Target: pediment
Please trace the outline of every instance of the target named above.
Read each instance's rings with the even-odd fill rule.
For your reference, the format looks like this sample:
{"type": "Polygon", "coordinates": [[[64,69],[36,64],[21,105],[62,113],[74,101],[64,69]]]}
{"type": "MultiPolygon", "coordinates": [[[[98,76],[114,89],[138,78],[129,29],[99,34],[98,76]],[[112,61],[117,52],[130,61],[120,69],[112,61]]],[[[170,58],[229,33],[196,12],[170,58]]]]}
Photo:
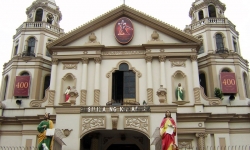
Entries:
{"type": "MultiPolygon", "coordinates": [[[[71,44],[73,43],[77,43],[81,38],[85,38],[85,43],[87,39],[93,32],[99,32],[97,31],[101,29],[107,27],[113,28],[115,21],[121,17],[126,17],[130,19],[136,24],[142,26],[147,26],[151,32],[149,36],[151,36],[152,32],[153,31],[157,31],[160,35],[164,36],[170,40],[169,44],[170,43],[187,43],[191,44],[191,43],[200,45],[201,41],[197,39],[193,36],[182,31],[168,24],[149,16],[130,7],[126,5],[122,5],[102,15],[87,23],[82,25],[52,42],[47,45],[48,49],[53,48],[51,47],[72,46],[83,46],[84,44],[82,41],[81,45],[77,44],[71,44]]],[[[153,44],[149,42],[143,42],[139,44],[136,43],[129,45],[153,44]]],[[[102,41],[100,45],[111,46],[118,46],[116,45],[111,45],[103,44],[103,42],[102,41]]],[[[113,37],[113,33],[109,33],[113,37]]],[[[163,41],[164,42],[157,42],[160,43],[167,43],[163,41]]],[[[112,30],[114,29],[109,29],[112,30]]]]}

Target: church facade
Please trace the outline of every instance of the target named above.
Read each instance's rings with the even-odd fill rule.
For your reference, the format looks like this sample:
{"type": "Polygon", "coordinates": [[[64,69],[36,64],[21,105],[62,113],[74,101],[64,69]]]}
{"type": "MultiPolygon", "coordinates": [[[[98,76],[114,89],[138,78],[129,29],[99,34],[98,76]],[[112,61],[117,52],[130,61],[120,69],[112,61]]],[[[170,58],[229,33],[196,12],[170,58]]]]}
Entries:
{"type": "Polygon", "coordinates": [[[37,147],[37,126],[43,118],[45,112],[50,113],[58,133],[54,149],[71,150],[108,150],[124,148],[134,150],[157,150],[157,138],[160,124],[167,110],[171,111],[172,118],[176,121],[177,129],[176,142],[180,149],[199,149],[219,147],[231,147],[236,146],[249,147],[250,132],[249,85],[249,68],[248,61],[241,56],[241,50],[239,44],[239,35],[234,24],[223,15],[227,8],[220,0],[197,0],[193,3],[189,13],[192,21],[183,31],[136,10],[126,5],[122,5],[67,33],[59,25],[62,15],[54,0],[36,0],[26,9],[27,19],[18,29],[13,38],[12,58],[9,62],[5,63],[1,85],[0,118],[0,146],[10,146],[37,147]]]}

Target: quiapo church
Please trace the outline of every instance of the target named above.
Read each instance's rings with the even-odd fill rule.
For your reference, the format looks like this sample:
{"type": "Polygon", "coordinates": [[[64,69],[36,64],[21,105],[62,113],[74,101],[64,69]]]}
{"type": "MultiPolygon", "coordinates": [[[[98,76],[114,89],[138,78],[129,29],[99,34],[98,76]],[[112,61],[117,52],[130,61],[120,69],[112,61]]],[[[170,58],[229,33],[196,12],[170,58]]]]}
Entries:
{"type": "Polygon", "coordinates": [[[159,150],[159,127],[168,109],[177,126],[175,141],[179,148],[191,150],[196,149],[249,149],[250,130],[249,81],[249,65],[247,60],[242,57],[236,24],[223,15],[226,10],[226,0],[194,0],[188,14],[182,14],[191,17],[190,24],[182,30],[154,18],[124,4],[119,6],[83,25],[67,33],[59,25],[62,18],[62,13],[54,0],[35,0],[26,10],[27,20],[17,26],[16,32],[13,36],[13,46],[10,50],[11,58],[3,67],[0,96],[0,149],[20,148],[32,150],[38,147],[38,125],[44,118],[44,113],[50,113],[50,119],[54,124],[55,132],[53,139],[54,150],[159,150]]]}

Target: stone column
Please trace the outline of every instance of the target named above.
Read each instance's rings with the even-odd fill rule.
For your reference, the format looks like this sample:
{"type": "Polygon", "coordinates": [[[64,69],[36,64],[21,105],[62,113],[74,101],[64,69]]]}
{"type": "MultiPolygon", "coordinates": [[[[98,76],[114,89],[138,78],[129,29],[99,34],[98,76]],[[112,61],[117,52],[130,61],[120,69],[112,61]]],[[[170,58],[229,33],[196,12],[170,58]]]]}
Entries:
{"type": "Polygon", "coordinates": [[[146,56],[145,58],[147,65],[147,103],[150,104],[148,105],[153,104],[153,87],[152,82],[153,84],[152,73],[152,68],[151,70],[152,66],[152,62],[151,64],[152,60],[152,56],[146,56]]]}
{"type": "Polygon", "coordinates": [[[86,105],[87,87],[87,72],[88,58],[82,58],[82,77],[81,90],[80,105],[84,106],[85,105],[86,105]]]}
{"type": "Polygon", "coordinates": [[[99,101],[100,93],[100,82],[99,84],[100,80],[100,71],[101,57],[98,57],[94,58],[94,60],[96,65],[95,66],[95,76],[94,91],[94,105],[100,105],[99,101]]]}
{"type": "Polygon", "coordinates": [[[51,76],[50,85],[49,96],[49,100],[48,105],[52,106],[54,105],[55,91],[56,83],[57,71],[58,59],[52,58],[52,63],[51,76]]]}
{"type": "Polygon", "coordinates": [[[160,57],[159,55],[160,69],[160,85],[163,85],[163,87],[166,87],[166,85],[165,82],[166,84],[165,77],[166,79],[165,70],[165,66],[166,56],[165,55],[161,55],[160,57]]]}
{"type": "Polygon", "coordinates": [[[199,78],[198,74],[199,74],[198,70],[197,55],[193,55],[190,57],[192,64],[192,71],[193,77],[192,76],[193,80],[194,89],[193,87],[195,102],[196,104],[201,103],[200,96],[200,89],[199,78]]]}
{"type": "Polygon", "coordinates": [[[197,146],[199,150],[205,150],[206,147],[205,142],[205,137],[207,137],[207,133],[196,133],[196,137],[198,138],[198,142],[197,146]]]}

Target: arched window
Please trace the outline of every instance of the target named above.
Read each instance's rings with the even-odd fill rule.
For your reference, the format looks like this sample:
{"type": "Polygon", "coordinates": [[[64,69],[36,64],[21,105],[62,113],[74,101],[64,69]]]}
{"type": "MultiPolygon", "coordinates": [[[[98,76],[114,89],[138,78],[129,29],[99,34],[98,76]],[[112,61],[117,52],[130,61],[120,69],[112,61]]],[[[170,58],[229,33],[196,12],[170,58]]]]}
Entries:
{"type": "Polygon", "coordinates": [[[216,10],[214,6],[213,5],[209,5],[208,8],[209,13],[209,17],[216,17],[216,10]]]}
{"type": "Polygon", "coordinates": [[[249,98],[248,85],[249,87],[248,81],[247,74],[245,73],[243,73],[244,86],[246,97],[249,98]]]}
{"type": "Polygon", "coordinates": [[[49,87],[50,83],[50,75],[49,75],[45,77],[44,84],[43,95],[43,99],[45,95],[45,90],[49,87]]]}
{"type": "Polygon", "coordinates": [[[35,57],[34,48],[35,50],[35,42],[36,42],[34,37],[31,37],[30,39],[29,37],[28,44],[26,52],[26,56],[31,56],[35,57]]]}
{"type": "Polygon", "coordinates": [[[22,76],[29,76],[29,73],[27,72],[23,72],[19,75],[22,76]]]}
{"type": "Polygon", "coordinates": [[[206,82],[206,77],[204,73],[200,73],[199,75],[200,85],[204,88],[204,92],[206,96],[207,94],[207,89],[206,85],[207,87],[206,82]]]}
{"type": "Polygon", "coordinates": [[[200,20],[204,19],[204,15],[202,10],[200,10],[198,14],[199,16],[199,20],[200,20]]]}
{"type": "Polygon", "coordinates": [[[233,42],[234,52],[238,52],[238,46],[236,38],[233,36],[232,39],[233,37],[233,42]]]}
{"type": "Polygon", "coordinates": [[[4,101],[6,98],[7,91],[8,83],[8,78],[10,77],[6,76],[4,80],[4,101]]]}
{"type": "Polygon", "coordinates": [[[136,89],[135,84],[136,86],[135,79],[135,73],[131,70],[129,70],[129,68],[128,64],[124,63],[121,63],[119,67],[119,70],[116,70],[112,75],[112,99],[114,102],[115,103],[119,105],[122,105],[125,99],[135,99],[136,97],[136,89]]]}
{"type": "Polygon", "coordinates": [[[36,11],[35,22],[42,21],[43,14],[43,10],[41,9],[39,9],[36,11]]]}
{"type": "Polygon", "coordinates": [[[231,72],[228,68],[224,68],[221,72],[231,72]]]}
{"type": "Polygon", "coordinates": [[[216,42],[217,50],[224,50],[223,38],[221,34],[217,33],[219,34],[216,34],[216,42]]]}

